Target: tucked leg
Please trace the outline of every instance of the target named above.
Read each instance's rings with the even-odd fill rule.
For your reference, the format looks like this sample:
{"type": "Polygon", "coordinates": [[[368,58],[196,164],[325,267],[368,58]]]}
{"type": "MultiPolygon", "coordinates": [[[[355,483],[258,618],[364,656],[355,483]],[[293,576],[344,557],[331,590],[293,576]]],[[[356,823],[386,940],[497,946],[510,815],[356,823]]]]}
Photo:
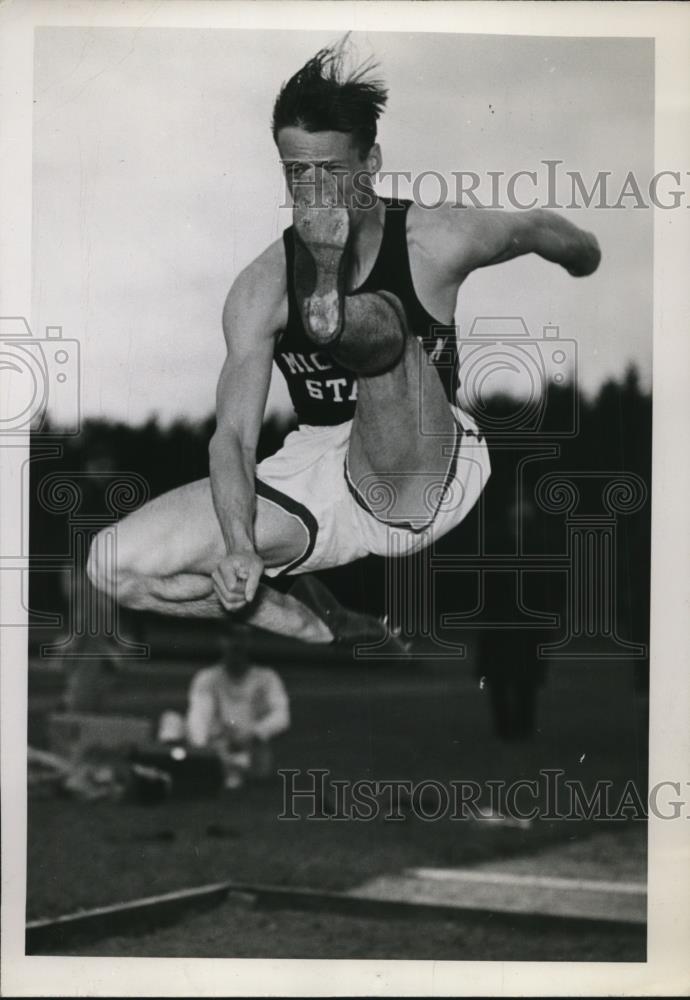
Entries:
{"type": "MultiPolygon", "coordinates": [[[[89,556],[88,573],[94,585],[127,607],[186,617],[222,618],[227,615],[215,593],[211,575],[225,550],[211,495],[209,480],[204,479],[173,490],[152,501],[114,526],[104,529],[95,539],[89,556]]],[[[329,629],[314,613],[294,598],[261,584],[255,600],[241,615],[243,620],[262,628],[316,642],[329,642],[332,638],[329,629]]],[[[279,566],[299,557],[308,543],[307,532],[292,517],[258,497],[255,530],[257,550],[268,566],[279,566]]]]}

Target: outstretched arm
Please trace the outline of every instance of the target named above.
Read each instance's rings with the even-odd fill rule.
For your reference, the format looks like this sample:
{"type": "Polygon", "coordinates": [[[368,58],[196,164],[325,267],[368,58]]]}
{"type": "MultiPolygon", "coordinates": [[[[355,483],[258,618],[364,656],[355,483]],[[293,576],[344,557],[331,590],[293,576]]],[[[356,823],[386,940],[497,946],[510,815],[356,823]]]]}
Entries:
{"type": "Polygon", "coordinates": [[[578,227],[552,210],[536,209],[522,213],[506,213],[500,221],[495,220],[493,237],[497,244],[498,257],[486,263],[498,263],[531,252],[563,267],[573,276],[582,277],[592,274],[598,267],[601,257],[598,241],[593,234],[578,227]]]}
{"type": "MultiPolygon", "coordinates": [[[[501,263],[529,253],[534,253],[565,268],[572,276],[583,277],[592,274],[599,265],[601,254],[596,237],[553,211],[542,209],[516,212],[445,205],[439,211],[437,233],[441,240],[440,251],[454,276],[462,278],[475,269],[501,263]]],[[[427,213],[432,218],[434,211],[427,213]]]]}

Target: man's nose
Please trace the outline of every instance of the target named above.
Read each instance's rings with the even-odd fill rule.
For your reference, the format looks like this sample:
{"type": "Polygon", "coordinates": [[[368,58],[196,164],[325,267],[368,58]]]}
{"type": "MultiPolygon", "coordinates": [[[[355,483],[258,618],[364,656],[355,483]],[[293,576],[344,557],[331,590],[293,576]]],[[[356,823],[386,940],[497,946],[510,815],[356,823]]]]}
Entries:
{"type": "Polygon", "coordinates": [[[315,207],[324,206],[324,191],[327,190],[328,173],[324,167],[320,165],[310,164],[300,176],[296,186],[301,188],[301,193],[303,197],[309,194],[311,202],[315,207]]]}

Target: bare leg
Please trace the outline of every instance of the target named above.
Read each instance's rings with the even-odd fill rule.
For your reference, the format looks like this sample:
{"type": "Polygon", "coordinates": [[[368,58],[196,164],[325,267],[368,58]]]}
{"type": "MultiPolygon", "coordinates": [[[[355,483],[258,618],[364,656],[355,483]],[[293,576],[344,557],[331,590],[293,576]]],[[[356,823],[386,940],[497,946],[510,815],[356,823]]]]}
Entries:
{"type": "Polygon", "coordinates": [[[346,299],[346,328],[336,350],[341,363],[359,372],[357,405],[348,452],[348,470],[354,483],[363,495],[370,493],[382,483],[392,499],[385,513],[386,520],[421,523],[430,521],[450,466],[456,441],[456,425],[438,374],[420,343],[407,329],[402,307],[394,296],[384,293],[358,295],[346,299]],[[397,356],[398,360],[379,374],[361,372],[379,358],[397,356]]]}
{"type": "MultiPolygon", "coordinates": [[[[182,487],[152,501],[114,526],[101,532],[94,541],[89,558],[88,573],[95,586],[126,607],[182,617],[222,618],[228,615],[216,595],[210,575],[225,551],[211,496],[209,482],[207,478],[182,487]]],[[[333,638],[331,631],[315,613],[293,597],[262,584],[252,605],[237,615],[238,619],[268,630],[313,642],[329,643],[333,638]]],[[[290,517],[258,498],[255,531],[258,550],[269,566],[281,565],[299,556],[307,543],[306,533],[290,517]]]]}
{"type": "MultiPolygon", "coordinates": [[[[215,593],[211,578],[200,574],[181,573],[168,578],[152,577],[138,579],[124,601],[128,606],[178,617],[191,617],[221,619],[231,615],[223,607],[215,593]],[[132,591],[138,589],[138,595],[132,591]]],[[[334,638],[325,624],[307,607],[289,594],[283,594],[264,584],[260,584],[255,599],[246,611],[236,612],[233,617],[254,626],[282,634],[291,635],[308,642],[328,643],[334,638]]]]}

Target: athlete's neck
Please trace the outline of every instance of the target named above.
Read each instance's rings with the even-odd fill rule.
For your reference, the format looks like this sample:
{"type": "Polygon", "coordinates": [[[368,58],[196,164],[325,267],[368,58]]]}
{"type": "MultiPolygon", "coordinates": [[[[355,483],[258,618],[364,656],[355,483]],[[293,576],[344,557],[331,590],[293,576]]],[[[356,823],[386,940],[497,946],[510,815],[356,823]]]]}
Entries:
{"type": "Polygon", "coordinates": [[[362,284],[370,272],[378,255],[380,249],[385,221],[385,203],[377,197],[375,204],[370,208],[362,210],[353,211],[350,217],[351,242],[350,247],[349,282],[350,288],[355,288],[362,284]]]}
{"type": "Polygon", "coordinates": [[[364,230],[371,229],[382,228],[385,216],[385,202],[372,191],[371,193],[375,200],[371,207],[351,209],[350,214],[350,228],[351,232],[354,236],[364,230]]]}

